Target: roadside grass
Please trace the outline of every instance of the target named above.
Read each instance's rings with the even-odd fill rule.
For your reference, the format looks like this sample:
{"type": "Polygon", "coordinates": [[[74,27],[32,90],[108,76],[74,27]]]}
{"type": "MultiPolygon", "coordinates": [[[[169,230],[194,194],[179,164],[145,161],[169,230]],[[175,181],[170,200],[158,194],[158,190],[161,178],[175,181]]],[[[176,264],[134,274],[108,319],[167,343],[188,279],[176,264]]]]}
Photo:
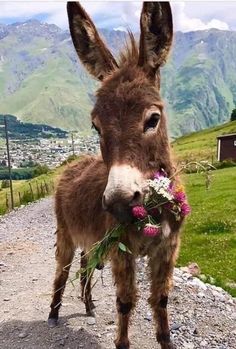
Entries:
{"type": "MultiPolygon", "coordinates": [[[[60,175],[63,171],[65,166],[60,166],[54,170],[50,170],[47,174],[44,174],[29,180],[13,180],[13,187],[14,207],[18,207],[22,204],[26,204],[35,201],[40,198],[44,197],[53,193],[53,189],[56,184],[58,179],[60,175]],[[33,190],[33,196],[31,195],[33,190]],[[21,196],[21,202],[19,201],[21,196]]],[[[6,203],[6,195],[9,203],[9,207],[11,206],[10,193],[10,188],[5,188],[0,191],[0,215],[5,214],[8,210],[6,203]]]]}
{"type": "Polygon", "coordinates": [[[213,171],[213,179],[209,190],[206,191],[205,180],[202,174],[195,174],[183,175],[183,179],[185,183],[189,201],[192,208],[192,213],[187,219],[182,232],[182,241],[178,263],[181,266],[186,265],[190,262],[196,262],[200,267],[202,273],[215,279],[215,284],[221,286],[234,296],[236,296],[236,168],[227,168],[213,171]]]}

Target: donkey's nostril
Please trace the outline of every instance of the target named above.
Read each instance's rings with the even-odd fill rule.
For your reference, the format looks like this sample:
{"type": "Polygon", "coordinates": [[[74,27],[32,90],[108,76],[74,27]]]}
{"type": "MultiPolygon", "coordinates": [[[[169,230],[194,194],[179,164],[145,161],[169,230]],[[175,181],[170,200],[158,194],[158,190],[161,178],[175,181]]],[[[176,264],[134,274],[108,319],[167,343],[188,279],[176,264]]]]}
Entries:
{"type": "Polygon", "coordinates": [[[131,202],[132,206],[134,204],[137,204],[141,202],[141,196],[142,196],[140,191],[135,191],[134,196],[133,194],[133,198],[131,202]]]}
{"type": "Polygon", "coordinates": [[[103,195],[102,200],[102,206],[105,211],[106,209],[107,211],[108,207],[106,203],[106,199],[105,195],[103,195]]]}

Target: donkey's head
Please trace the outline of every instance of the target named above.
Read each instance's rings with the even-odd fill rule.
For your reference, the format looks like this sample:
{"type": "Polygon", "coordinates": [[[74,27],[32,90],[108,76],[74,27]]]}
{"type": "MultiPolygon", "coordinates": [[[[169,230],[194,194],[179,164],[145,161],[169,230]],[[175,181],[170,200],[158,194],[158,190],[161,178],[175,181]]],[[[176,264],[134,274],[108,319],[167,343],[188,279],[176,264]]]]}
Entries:
{"type": "Polygon", "coordinates": [[[131,33],[130,35],[131,46],[121,56],[120,63],[116,61],[101,39],[92,21],[79,3],[69,2],[67,6],[71,35],[76,50],[80,59],[89,72],[96,78],[101,81],[101,86],[97,92],[97,99],[92,114],[92,124],[100,136],[100,145],[103,158],[109,170],[108,180],[103,199],[103,206],[122,221],[128,220],[131,207],[143,201],[144,180],[153,172],[161,168],[165,169],[167,173],[171,173],[171,167],[165,117],[159,92],[160,82],[160,68],[165,62],[171,46],[173,33],[171,8],[168,2],[144,2],[142,10],[140,23],[141,31],[139,50],[131,33]]]}

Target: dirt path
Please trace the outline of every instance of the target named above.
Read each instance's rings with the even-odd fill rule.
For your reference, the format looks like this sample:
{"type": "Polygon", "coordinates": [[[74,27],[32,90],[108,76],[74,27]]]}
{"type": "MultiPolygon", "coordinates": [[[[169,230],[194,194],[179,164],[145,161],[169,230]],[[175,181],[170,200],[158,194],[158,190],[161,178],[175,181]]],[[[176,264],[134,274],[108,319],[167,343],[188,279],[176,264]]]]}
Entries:
{"type": "MultiPolygon", "coordinates": [[[[54,239],[55,223],[51,199],[45,199],[11,213],[0,219],[0,348],[5,349],[18,349],[22,348],[37,349],[61,348],[72,349],[78,348],[91,349],[99,348],[106,349],[114,348],[113,341],[115,333],[115,289],[112,285],[110,269],[107,265],[103,272],[103,286],[99,271],[96,275],[98,281],[93,292],[93,296],[96,302],[96,319],[86,317],[83,304],[77,299],[78,289],[68,284],[65,294],[61,315],[60,325],[54,329],[49,329],[46,322],[49,310],[51,287],[54,275],[54,239]]],[[[205,284],[176,269],[175,274],[175,286],[170,298],[170,321],[172,328],[171,334],[178,348],[183,349],[205,348],[210,349],[236,349],[236,312],[235,301],[226,293],[220,289],[205,284]]],[[[140,297],[132,321],[130,329],[131,349],[147,349],[158,348],[155,338],[151,315],[147,302],[149,285],[145,274],[145,260],[139,260],[138,282],[140,291],[140,297]]],[[[78,263],[74,263],[71,273],[71,277],[78,268],[78,263]]]]}

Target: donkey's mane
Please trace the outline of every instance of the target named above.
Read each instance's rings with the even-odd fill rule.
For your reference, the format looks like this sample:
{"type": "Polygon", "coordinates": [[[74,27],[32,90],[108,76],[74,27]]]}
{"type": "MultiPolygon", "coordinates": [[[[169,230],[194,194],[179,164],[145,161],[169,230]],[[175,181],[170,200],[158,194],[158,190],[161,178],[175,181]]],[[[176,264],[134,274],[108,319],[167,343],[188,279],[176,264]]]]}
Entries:
{"type": "Polygon", "coordinates": [[[128,38],[126,38],[124,48],[121,52],[119,56],[119,58],[118,65],[121,67],[125,65],[137,65],[139,57],[139,52],[138,45],[135,38],[134,34],[129,30],[128,33],[128,38]]]}

